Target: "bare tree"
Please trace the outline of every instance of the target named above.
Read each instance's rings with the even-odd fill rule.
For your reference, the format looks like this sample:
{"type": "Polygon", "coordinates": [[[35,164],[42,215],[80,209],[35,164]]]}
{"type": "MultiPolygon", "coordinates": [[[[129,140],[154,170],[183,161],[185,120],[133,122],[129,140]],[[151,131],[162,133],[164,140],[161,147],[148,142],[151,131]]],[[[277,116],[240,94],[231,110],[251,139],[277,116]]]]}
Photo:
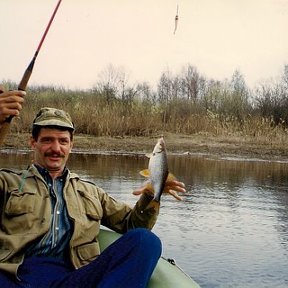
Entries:
{"type": "Polygon", "coordinates": [[[96,87],[97,91],[98,91],[104,95],[108,102],[115,98],[119,98],[123,100],[128,97],[129,99],[131,96],[131,87],[128,87],[129,78],[127,73],[123,67],[115,67],[111,64],[109,64],[99,75],[99,80],[96,87]]]}
{"type": "Polygon", "coordinates": [[[200,88],[201,77],[200,76],[198,72],[197,68],[189,64],[182,70],[182,75],[181,79],[182,85],[181,83],[182,94],[184,97],[185,95],[188,100],[197,100],[200,88]]]}

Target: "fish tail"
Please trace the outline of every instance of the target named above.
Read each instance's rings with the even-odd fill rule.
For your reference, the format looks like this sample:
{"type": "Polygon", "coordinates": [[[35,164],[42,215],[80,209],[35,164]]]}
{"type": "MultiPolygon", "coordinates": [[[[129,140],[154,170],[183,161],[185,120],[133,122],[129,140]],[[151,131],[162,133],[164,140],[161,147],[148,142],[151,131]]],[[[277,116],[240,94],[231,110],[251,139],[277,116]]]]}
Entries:
{"type": "Polygon", "coordinates": [[[161,193],[156,194],[153,199],[155,202],[160,202],[161,194],[162,196],[162,190],[161,193]]]}
{"type": "Polygon", "coordinates": [[[161,188],[160,188],[158,193],[155,193],[154,199],[153,200],[157,201],[155,202],[160,202],[160,199],[164,189],[166,181],[167,181],[169,174],[168,170],[165,174],[165,176],[161,184],[161,188]]]}
{"type": "Polygon", "coordinates": [[[160,202],[154,199],[147,205],[147,206],[145,210],[148,209],[152,209],[156,211],[158,211],[160,207],[160,202]]]}

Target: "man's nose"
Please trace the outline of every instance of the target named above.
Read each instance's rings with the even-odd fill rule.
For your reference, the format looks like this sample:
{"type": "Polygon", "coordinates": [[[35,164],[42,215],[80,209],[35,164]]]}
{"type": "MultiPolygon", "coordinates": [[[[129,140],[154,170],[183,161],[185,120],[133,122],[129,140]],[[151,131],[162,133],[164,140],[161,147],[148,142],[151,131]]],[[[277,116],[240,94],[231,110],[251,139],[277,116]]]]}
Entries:
{"type": "Polygon", "coordinates": [[[54,151],[60,151],[60,149],[61,145],[60,145],[59,141],[55,140],[55,142],[54,140],[51,146],[51,147],[53,150],[54,151]]]}

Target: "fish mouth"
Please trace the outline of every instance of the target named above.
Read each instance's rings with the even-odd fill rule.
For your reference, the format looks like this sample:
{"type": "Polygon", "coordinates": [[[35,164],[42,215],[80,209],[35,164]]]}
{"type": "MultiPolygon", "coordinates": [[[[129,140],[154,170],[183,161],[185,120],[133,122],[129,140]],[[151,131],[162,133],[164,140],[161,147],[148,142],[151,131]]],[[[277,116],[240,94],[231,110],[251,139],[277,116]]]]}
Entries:
{"type": "Polygon", "coordinates": [[[158,153],[163,153],[161,152],[165,151],[165,145],[164,138],[162,137],[160,138],[159,138],[155,147],[152,154],[155,155],[158,153]]]}

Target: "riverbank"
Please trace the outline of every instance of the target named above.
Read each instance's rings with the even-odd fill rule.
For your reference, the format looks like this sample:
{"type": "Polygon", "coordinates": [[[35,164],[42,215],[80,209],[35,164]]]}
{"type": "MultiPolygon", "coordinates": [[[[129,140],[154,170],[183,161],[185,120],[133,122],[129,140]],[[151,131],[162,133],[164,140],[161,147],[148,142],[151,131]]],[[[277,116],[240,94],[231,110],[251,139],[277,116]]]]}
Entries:
{"type": "MultiPolygon", "coordinates": [[[[205,154],[214,155],[220,157],[236,157],[253,158],[271,160],[288,160],[288,144],[285,139],[273,139],[268,141],[266,139],[237,136],[216,136],[206,134],[188,135],[165,133],[164,135],[168,153],[187,154],[205,154]]],[[[157,140],[160,135],[156,135],[149,137],[98,137],[87,135],[75,135],[73,151],[87,153],[117,153],[121,154],[128,153],[147,153],[151,152],[157,140]]],[[[2,149],[29,150],[29,134],[17,134],[15,133],[8,136],[2,149]]]]}

